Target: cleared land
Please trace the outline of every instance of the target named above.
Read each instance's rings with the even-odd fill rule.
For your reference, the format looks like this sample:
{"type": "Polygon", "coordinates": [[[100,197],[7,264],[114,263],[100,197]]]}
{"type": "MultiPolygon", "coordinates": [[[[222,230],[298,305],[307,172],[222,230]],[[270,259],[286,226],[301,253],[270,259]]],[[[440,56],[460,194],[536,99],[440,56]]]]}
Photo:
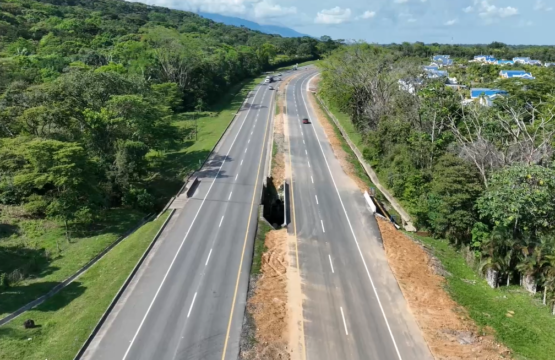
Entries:
{"type": "Polygon", "coordinates": [[[21,360],[42,360],[46,359],[69,360],[73,358],[86,339],[113,298],[169,214],[168,212],[155,221],[147,223],[128,238],[124,240],[79,278],[59,293],[41,305],[25,313],[8,324],[0,328],[0,359],[21,360]],[[39,327],[25,330],[22,325],[24,319],[33,319],[39,327]]]}

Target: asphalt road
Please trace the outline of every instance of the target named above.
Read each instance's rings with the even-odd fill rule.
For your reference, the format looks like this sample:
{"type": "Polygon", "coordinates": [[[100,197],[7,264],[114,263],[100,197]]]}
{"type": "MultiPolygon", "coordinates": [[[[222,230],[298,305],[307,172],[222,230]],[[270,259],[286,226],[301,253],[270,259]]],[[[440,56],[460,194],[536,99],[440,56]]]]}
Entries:
{"type": "Polygon", "coordinates": [[[194,195],[183,208],[177,211],[138,273],[85,353],[84,359],[150,360],[183,359],[223,360],[237,358],[246,297],[259,204],[273,107],[273,92],[265,85],[259,85],[250,95],[210,160],[199,173],[200,183],[194,195]]]}
{"type": "Polygon", "coordinates": [[[432,356],[409,309],[387,262],[376,221],[367,209],[362,194],[353,181],[344,173],[308,100],[307,84],[316,72],[311,69],[290,82],[286,91],[286,107],[290,140],[293,200],[298,246],[299,265],[302,279],[304,327],[306,358],[310,360],[365,359],[388,360],[431,360],[432,356]],[[304,117],[311,119],[312,124],[301,124],[304,117]]]}

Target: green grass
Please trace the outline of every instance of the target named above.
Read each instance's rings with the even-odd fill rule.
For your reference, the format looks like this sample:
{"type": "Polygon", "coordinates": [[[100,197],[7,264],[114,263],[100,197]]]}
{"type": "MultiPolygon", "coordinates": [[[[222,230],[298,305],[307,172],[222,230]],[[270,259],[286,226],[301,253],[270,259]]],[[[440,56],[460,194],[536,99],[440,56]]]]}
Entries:
{"type": "Polygon", "coordinates": [[[551,316],[551,308],[541,305],[541,295],[531,296],[519,286],[501,287],[497,289],[490,289],[485,280],[477,276],[474,270],[468,266],[462,256],[445,241],[425,237],[421,237],[411,234],[426,245],[442,263],[445,268],[452,276],[447,277],[447,289],[455,301],[467,309],[470,317],[476,322],[479,327],[490,327],[495,330],[497,339],[515,352],[517,359],[542,360],[551,360],[555,358],[555,316],[551,316]],[[507,317],[507,311],[514,311],[514,317],[507,317]],[[462,279],[475,281],[475,285],[467,283],[462,279]]]}
{"type": "MultiPolygon", "coordinates": [[[[302,67],[318,63],[320,61],[318,60],[313,60],[304,62],[298,64],[298,67],[302,67]]],[[[283,67],[281,67],[275,70],[276,72],[288,70],[293,69],[295,66],[295,64],[292,65],[283,67]]]]}
{"type": "Polygon", "coordinates": [[[56,295],[44,303],[0,328],[0,359],[21,360],[42,360],[46,359],[69,360],[73,358],[88,336],[131,271],[138,261],[169,214],[169,211],[158,219],[147,223],[129,237],[123,241],[78,279],[56,295]],[[21,323],[26,319],[33,319],[39,328],[24,330],[21,323]]]}
{"type": "Polygon", "coordinates": [[[260,219],[262,215],[259,213],[258,227],[255,239],[254,248],[253,258],[251,270],[251,275],[259,275],[261,272],[261,261],[263,253],[267,252],[267,248],[265,245],[265,238],[267,233],[273,228],[264,221],[260,219]]]}
{"type": "Polygon", "coordinates": [[[128,230],[137,225],[144,214],[137,211],[120,209],[113,209],[104,216],[104,220],[96,224],[94,229],[80,234],[74,234],[71,238],[71,244],[66,241],[63,228],[54,221],[29,219],[8,213],[15,208],[6,209],[0,220],[1,226],[12,230],[11,235],[4,232],[0,239],[0,271],[8,274],[14,271],[22,271],[26,277],[0,293],[0,316],[3,317],[41,296],[73,274],[128,230]],[[57,251],[56,241],[59,241],[61,253],[57,251]]]}

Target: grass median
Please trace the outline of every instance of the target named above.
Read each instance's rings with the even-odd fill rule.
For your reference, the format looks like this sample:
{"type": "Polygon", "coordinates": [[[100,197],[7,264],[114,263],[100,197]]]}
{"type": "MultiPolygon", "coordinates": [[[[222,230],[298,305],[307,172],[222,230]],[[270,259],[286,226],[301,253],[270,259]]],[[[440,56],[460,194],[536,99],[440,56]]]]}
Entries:
{"type": "Polygon", "coordinates": [[[46,359],[69,360],[73,358],[93,329],[113,298],[168,216],[168,211],[156,220],[144,225],[134,233],[119,244],[103,258],[79,278],[53,297],[37,307],[25,313],[6,325],[0,328],[0,359],[21,360],[42,360],[46,359]],[[33,319],[39,327],[32,329],[24,329],[22,324],[25,319],[33,319]]]}

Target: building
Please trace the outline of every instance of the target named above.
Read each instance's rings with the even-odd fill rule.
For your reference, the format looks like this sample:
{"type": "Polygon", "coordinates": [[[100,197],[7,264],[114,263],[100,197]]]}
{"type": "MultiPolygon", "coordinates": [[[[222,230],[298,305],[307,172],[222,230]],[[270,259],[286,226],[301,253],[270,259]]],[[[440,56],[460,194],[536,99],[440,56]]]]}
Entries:
{"type": "Polygon", "coordinates": [[[555,63],[545,63],[544,66],[547,67],[555,67],[555,63]]]}
{"type": "Polygon", "coordinates": [[[450,66],[454,63],[452,59],[451,60],[449,55],[435,55],[432,60],[433,62],[434,63],[441,67],[446,66],[450,66]]]}
{"type": "Polygon", "coordinates": [[[532,74],[523,70],[501,70],[499,74],[501,78],[509,79],[510,78],[519,78],[532,80],[536,78],[532,76],[532,74]]]}
{"type": "Polygon", "coordinates": [[[541,67],[542,62],[539,60],[533,60],[529,57],[516,57],[512,59],[514,63],[529,65],[540,65],[541,67]]]}
{"type": "Polygon", "coordinates": [[[494,64],[498,61],[497,60],[494,56],[488,55],[478,55],[474,57],[474,62],[481,62],[490,64],[494,64]]]}
{"type": "Polygon", "coordinates": [[[513,60],[509,60],[501,59],[502,60],[497,60],[497,65],[514,65],[514,61],[513,60]]]}
{"type": "Polygon", "coordinates": [[[478,101],[479,104],[485,106],[492,106],[495,98],[503,96],[508,94],[506,91],[498,89],[478,88],[471,88],[470,93],[471,99],[463,101],[463,104],[469,104],[467,103],[478,101]]]}

